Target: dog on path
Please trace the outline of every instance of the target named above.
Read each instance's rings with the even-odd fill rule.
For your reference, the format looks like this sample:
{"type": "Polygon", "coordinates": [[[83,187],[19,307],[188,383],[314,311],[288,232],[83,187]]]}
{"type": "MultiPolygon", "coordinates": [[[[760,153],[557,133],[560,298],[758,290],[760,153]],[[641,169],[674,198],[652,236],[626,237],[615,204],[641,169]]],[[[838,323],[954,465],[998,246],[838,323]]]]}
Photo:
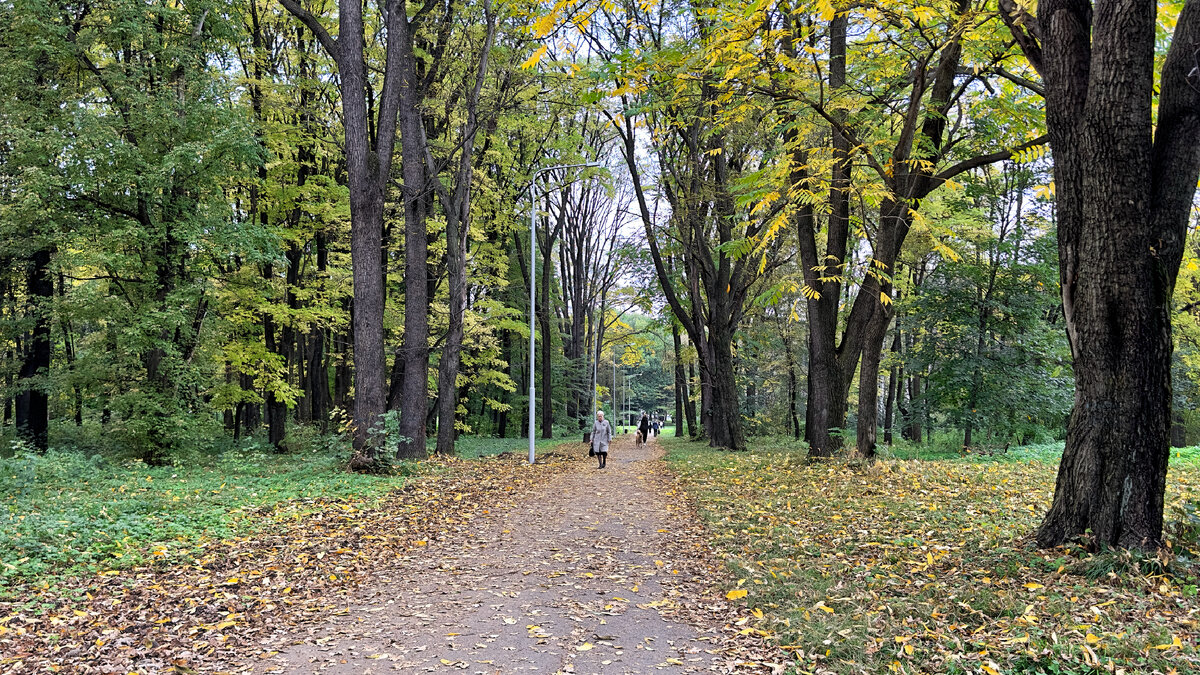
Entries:
{"type": "Polygon", "coordinates": [[[646,440],[643,436],[640,430],[636,432],[635,443],[636,447],[640,448],[645,445],[646,440]]]}

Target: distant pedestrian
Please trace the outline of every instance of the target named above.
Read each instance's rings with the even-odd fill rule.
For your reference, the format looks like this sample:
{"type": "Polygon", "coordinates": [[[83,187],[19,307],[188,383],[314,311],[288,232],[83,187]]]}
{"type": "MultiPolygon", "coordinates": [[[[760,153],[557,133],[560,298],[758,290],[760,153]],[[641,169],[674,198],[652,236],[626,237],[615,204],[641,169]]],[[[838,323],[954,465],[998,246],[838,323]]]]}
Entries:
{"type": "Polygon", "coordinates": [[[596,417],[591,434],[592,452],[597,457],[598,463],[598,468],[605,468],[609,444],[613,436],[613,431],[611,425],[605,419],[603,411],[597,411],[596,417]]]}
{"type": "Polygon", "coordinates": [[[658,436],[661,427],[659,419],[655,418],[654,423],[653,421],[652,428],[653,434],[656,438],[658,436]]]}
{"type": "Polygon", "coordinates": [[[643,443],[647,442],[649,438],[649,433],[651,428],[650,419],[647,413],[643,412],[639,425],[639,429],[643,443]]]}

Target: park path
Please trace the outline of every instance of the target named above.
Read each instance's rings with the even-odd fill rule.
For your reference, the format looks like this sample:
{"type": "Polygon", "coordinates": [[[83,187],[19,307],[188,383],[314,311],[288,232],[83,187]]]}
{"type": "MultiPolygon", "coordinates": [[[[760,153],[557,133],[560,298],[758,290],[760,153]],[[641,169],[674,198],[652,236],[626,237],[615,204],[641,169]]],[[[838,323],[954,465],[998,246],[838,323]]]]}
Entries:
{"type": "Polygon", "coordinates": [[[447,672],[480,673],[581,673],[758,672],[765,647],[739,632],[736,613],[713,583],[717,568],[692,512],[663,462],[658,444],[636,449],[630,436],[615,439],[605,470],[586,457],[570,461],[527,499],[503,513],[497,513],[468,539],[440,541],[381,573],[343,614],[274,638],[279,653],[261,663],[258,672],[343,674],[447,672]]]}

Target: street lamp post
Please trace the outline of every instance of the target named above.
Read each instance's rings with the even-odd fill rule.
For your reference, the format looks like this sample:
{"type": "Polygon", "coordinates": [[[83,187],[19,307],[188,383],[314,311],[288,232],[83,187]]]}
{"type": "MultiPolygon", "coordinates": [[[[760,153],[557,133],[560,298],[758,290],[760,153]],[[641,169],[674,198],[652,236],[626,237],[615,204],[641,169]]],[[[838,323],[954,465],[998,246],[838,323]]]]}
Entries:
{"type": "Polygon", "coordinates": [[[530,314],[529,377],[529,397],[528,406],[529,422],[528,426],[529,438],[529,447],[528,460],[530,464],[535,464],[535,452],[536,372],[536,339],[535,335],[536,307],[536,218],[537,206],[535,190],[538,175],[547,171],[570,168],[597,167],[599,163],[579,163],[546,167],[536,170],[531,177],[530,188],[531,207],[530,220],[530,314]]]}

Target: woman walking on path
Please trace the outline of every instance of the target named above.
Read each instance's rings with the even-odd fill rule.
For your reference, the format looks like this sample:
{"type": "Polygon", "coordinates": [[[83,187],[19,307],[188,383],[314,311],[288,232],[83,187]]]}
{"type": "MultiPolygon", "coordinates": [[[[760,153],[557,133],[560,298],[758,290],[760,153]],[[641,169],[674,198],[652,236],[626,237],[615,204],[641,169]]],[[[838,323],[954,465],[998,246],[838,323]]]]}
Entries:
{"type": "Polygon", "coordinates": [[[598,468],[605,468],[608,451],[608,447],[613,435],[612,427],[605,419],[603,411],[597,411],[596,417],[591,434],[592,451],[598,460],[598,468]]]}
{"type": "Polygon", "coordinates": [[[650,422],[648,414],[643,412],[640,422],[639,429],[643,443],[647,443],[649,438],[650,422]]]}

